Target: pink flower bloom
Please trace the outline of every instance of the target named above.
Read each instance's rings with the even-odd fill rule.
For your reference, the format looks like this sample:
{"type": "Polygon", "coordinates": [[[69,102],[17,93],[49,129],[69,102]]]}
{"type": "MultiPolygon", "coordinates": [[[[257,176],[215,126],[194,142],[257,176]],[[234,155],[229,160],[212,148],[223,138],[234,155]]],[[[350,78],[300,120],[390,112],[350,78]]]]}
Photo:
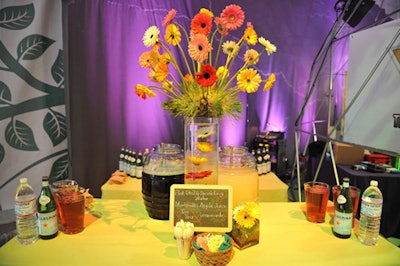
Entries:
{"type": "Polygon", "coordinates": [[[225,27],[230,30],[234,30],[241,26],[244,22],[245,16],[240,6],[236,5],[229,5],[222,11],[221,16],[222,20],[225,27]]]}
{"type": "Polygon", "coordinates": [[[171,22],[174,18],[176,14],[176,10],[175,9],[171,9],[168,14],[164,17],[162,24],[163,28],[164,27],[171,22]]]}
{"type": "Polygon", "coordinates": [[[202,62],[208,58],[208,52],[212,51],[212,46],[210,45],[206,36],[202,34],[198,34],[196,35],[192,35],[191,40],[189,43],[188,48],[188,52],[190,57],[194,60],[198,62],[202,62]]]}

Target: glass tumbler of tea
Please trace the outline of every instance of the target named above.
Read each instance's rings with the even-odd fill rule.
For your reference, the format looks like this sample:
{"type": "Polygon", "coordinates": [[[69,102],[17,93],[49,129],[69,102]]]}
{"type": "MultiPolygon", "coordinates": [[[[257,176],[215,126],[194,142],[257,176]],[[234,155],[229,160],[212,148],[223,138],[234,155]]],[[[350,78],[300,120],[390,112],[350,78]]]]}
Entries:
{"type": "Polygon", "coordinates": [[[328,200],[330,191],[330,187],[328,184],[321,182],[315,182],[311,181],[309,182],[305,182],[304,185],[306,205],[306,217],[308,221],[315,223],[325,223],[325,218],[328,200]]]}
{"type": "Polygon", "coordinates": [[[55,199],[57,206],[57,211],[59,226],[59,230],[66,234],[75,234],[83,231],[84,227],[85,203],[85,199],[84,190],[80,189],[77,182],[74,180],[67,179],[54,182],[51,186],[55,199]]]}

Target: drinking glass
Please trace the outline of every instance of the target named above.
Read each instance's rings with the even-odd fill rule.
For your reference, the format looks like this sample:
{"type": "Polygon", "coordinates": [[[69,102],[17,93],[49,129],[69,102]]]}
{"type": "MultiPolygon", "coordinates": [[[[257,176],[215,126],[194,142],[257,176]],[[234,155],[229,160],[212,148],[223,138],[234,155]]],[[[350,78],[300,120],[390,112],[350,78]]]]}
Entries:
{"type": "Polygon", "coordinates": [[[312,181],[304,183],[305,196],[306,200],[306,217],[308,221],[316,223],[325,223],[325,218],[330,189],[330,187],[328,184],[321,182],[315,182],[312,181]]]}
{"type": "Polygon", "coordinates": [[[57,211],[59,227],[59,230],[67,234],[75,234],[83,231],[84,227],[85,201],[84,190],[80,189],[78,183],[74,180],[67,179],[65,180],[61,180],[54,182],[51,186],[57,206],[57,211]]]}

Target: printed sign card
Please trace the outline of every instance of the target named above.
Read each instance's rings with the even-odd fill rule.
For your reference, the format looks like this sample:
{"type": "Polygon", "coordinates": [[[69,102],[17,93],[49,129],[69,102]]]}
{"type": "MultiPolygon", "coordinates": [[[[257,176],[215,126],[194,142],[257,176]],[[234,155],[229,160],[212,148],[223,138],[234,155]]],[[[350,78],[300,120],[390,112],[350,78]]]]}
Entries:
{"type": "Polygon", "coordinates": [[[202,232],[229,232],[232,228],[232,186],[212,185],[200,185],[178,184],[171,185],[170,194],[170,220],[173,227],[176,223],[181,220],[192,222],[195,227],[195,231],[202,232]]]}

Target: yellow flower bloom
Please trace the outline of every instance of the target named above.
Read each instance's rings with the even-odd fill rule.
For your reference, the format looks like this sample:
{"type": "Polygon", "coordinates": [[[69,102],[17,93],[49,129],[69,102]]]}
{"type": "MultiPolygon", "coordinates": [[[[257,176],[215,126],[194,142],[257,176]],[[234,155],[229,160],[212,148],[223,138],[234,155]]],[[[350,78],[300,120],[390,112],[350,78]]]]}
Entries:
{"type": "Polygon", "coordinates": [[[236,207],[234,210],[233,215],[234,220],[241,226],[245,227],[246,228],[250,228],[254,226],[259,218],[260,214],[259,205],[254,202],[248,202],[246,203],[236,207]]]}
{"type": "Polygon", "coordinates": [[[268,78],[266,81],[264,88],[264,91],[266,91],[270,90],[273,86],[276,80],[275,74],[273,72],[268,78]]]}
{"type": "Polygon", "coordinates": [[[240,90],[244,91],[248,93],[252,93],[257,91],[260,83],[261,83],[261,76],[258,74],[256,70],[252,68],[242,70],[238,75],[237,78],[237,84],[240,90]]]}
{"type": "Polygon", "coordinates": [[[229,77],[229,69],[224,66],[219,66],[221,67],[218,67],[216,74],[219,80],[220,79],[227,79],[225,78],[229,77]]]}
{"type": "Polygon", "coordinates": [[[214,151],[215,148],[214,145],[211,144],[207,142],[195,142],[196,147],[202,152],[209,152],[214,151]]]}
{"type": "Polygon", "coordinates": [[[214,17],[213,12],[205,8],[201,8],[199,13],[203,13],[209,15],[210,17],[214,17]]]}
{"type": "Polygon", "coordinates": [[[252,64],[254,65],[258,63],[259,59],[259,55],[258,51],[257,51],[253,49],[248,49],[250,50],[247,50],[244,56],[244,60],[247,65],[251,65],[252,64]]]}
{"type": "Polygon", "coordinates": [[[234,56],[236,56],[239,50],[239,47],[236,42],[232,41],[226,41],[222,46],[223,51],[224,53],[233,57],[234,56]]]}
{"type": "Polygon", "coordinates": [[[150,26],[145,32],[143,38],[143,42],[146,47],[154,46],[154,45],[158,43],[159,39],[159,35],[160,31],[157,26],[150,26]]]}
{"type": "Polygon", "coordinates": [[[168,43],[174,46],[176,46],[181,40],[181,34],[177,26],[173,24],[169,24],[166,29],[165,37],[164,37],[167,42],[168,43]]]}
{"type": "Polygon", "coordinates": [[[204,157],[188,156],[188,160],[192,162],[193,164],[198,165],[199,165],[208,161],[208,159],[204,157]]]}
{"type": "Polygon", "coordinates": [[[208,237],[207,245],[208,247],[210,252],[217,252],[222,244],[225,242],[225,238],[221,235],[212,235],[208,237]]]}

